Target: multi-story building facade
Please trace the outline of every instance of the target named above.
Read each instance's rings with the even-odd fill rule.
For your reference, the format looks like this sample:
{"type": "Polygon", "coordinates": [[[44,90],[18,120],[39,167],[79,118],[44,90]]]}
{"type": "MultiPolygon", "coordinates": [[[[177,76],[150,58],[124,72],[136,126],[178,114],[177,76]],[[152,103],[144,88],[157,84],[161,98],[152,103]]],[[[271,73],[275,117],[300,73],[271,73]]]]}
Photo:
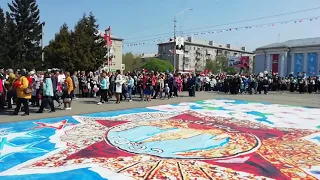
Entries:
{"type": "MultiPolygon", "coordinates": [[[[118,69],[120,69],[121,70],[123,65],[122,64],[122,59],[123,43],[123,39],[117,37],[111,34],[111,37],[112,45],[110,48],[110,54],[112,58],[112,62],[110,65],[110,69],[111,71],[115,71],[118,69]]],[[[105,35],[105,31],[100,30],[94,35],[99,36],[102,38],[101,40],[103,40],[103,39],[105,35]]],[[[102,68],[107,70],[107,66],[105,64],[102,68]]],[[[107,55],[106,56],[107,58],[107,55]]]]}
{"type": "Polygon", "coordinates": [[[315,76],[320,74],[320,38],[318,37],[316,38],[311,38],[290,40],[280,43],[275,43],[260,47],[255,50],[254,72],[257,73],[265,71],[277,73],[281,76],[287,76],[292,72],[295,76],[299,73],[305,72],[309,76],[315,76]]]}
{"type": "Polygon", "coordinates": [[[116,36],[111,35],[112,46],[111,49],[111,53],[113,56],[112,63],[110,65],[110,69],[111,71],[115,71],[119,69],[121,70],[122,68],[122,61],[123,43],[123,39],[115,37],[116,36]]]}
{"type": "MultiPolygon", "coordinates": [[[[188,37],[184,42],[184,54],[176,54],[176,62],[175,66],[178,71],[204,71],[207,60],[215,60],[215,57],[219,55],[232,56],[250,56],[252,60],[253,52],[246,51],[246,47],[236,47],[229,44],[215,44],[214,41],[197,40],[192,37],[188,37]]],[[[172,40],[171,41],[158,44],[158,54],[160,59],[167,60],[173,64],[174,60],[173,53],[175,44],[172,40]]]]}

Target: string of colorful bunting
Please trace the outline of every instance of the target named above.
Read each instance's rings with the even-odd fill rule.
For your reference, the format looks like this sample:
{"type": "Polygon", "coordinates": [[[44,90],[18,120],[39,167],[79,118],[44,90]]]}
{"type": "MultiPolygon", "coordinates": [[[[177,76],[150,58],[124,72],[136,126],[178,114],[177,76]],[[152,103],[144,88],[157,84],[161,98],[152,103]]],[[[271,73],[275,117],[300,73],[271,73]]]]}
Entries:
{"type": "MultiPolygon", "coordinates": [[[[234,27],[226,29],[222,29],[198,32],[191,32],[187,34],[183,35],[186,37],[193,36],[198,36],[203,35],[220,33],[233,31],[249,29],[256,28],[269,27],[273,27],[277,25],[285,25],[289,23],[295,23],[310,22],[315,20],[319,20],[320,16],[316,16],[318,17],[305,18],[285,21],[271,23],[255,25],[238,27],[234,27]]],[[[168,39],[167,35],[165,38],[155,38],[147,40],[137,42],[133,43],[129,43],[124,45],[126,47],[138,46],[143,45],[150,43],[155,43],[170,42],[170,36],[168,39]]]]}

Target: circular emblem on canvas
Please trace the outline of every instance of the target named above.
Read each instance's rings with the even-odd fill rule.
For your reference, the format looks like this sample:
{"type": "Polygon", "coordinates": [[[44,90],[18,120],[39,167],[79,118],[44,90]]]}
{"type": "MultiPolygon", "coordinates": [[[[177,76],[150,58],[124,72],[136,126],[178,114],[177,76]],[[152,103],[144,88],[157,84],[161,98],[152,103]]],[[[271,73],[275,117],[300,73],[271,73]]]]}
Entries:
{"type": "Polygon", "coordinates": [[[261,143],[259,139],[255,135],[220,124],[216,124],[213,122],[202,121],[169,119],[170,120],[136,122],[133,124],[129,123],[116,126],[109,130],[106,136],[106,141],[110,144],[124,151],[136,154],[146,154],[163,158],[188,159],[224,159],[252,153],[260,147],[261,143]]]}

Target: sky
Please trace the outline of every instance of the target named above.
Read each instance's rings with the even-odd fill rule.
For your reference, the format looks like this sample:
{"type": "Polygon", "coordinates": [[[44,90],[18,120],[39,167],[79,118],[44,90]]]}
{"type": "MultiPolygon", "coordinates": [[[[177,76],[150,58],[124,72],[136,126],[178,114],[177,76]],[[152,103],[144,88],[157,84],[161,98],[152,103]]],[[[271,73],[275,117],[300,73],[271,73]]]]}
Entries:
{"type": "MultiPolygon", "coordinates": [[[[126,44],[141,42],[148,40],[168,39],[173,36],[173,19],[175,15],[187,8],[192,8],[192,11],[187,11],[177,17],[177,31],[178,35],[182,33],[186,35],[190,32],[205,32],[215,30],[234,28],[246,26],[255,25],[320,16],[320,0],[209,0],[102,0],[38,0],[41,21],[46,21],[44,41],[46,45],[54,36],[58,32],[60,27],[65,23],[72,29],[77,21],[82,17],[83,13],[89,14],[91,12],[95,15],[102,30],[110,26],[114,36],[124,39],[124,52],[132,52],[137,54],[157,52],[157,43],[147,43],[144,45],[127,47],[126,44]],[[217,25],[231,23],[245,20],[308,9],[319,7],[319,9],[310,11],[240,23],[225,26],[211,27],[217,25]],[[199,30],[190,31],[190,29],[199,29],[199,30]]],[[[194,38],[202,40],[212,40],[217,43],[231,44],[235,46],[246,46],[248,50],[252,51],[258,47],[280,41],[281,42],[292,39],[296,39],[314,37],[319,37],[320,19],[315,21],[304,21],[300,23],[290,23],[282,25],[277,25],[269,27],[255,28],[244,30],[237,30],[215,34],[194,36],[194,38]]],[[[0,7],[8,10],[7,3],[12,2],[9,0],[0,0],[0,7]]]]}

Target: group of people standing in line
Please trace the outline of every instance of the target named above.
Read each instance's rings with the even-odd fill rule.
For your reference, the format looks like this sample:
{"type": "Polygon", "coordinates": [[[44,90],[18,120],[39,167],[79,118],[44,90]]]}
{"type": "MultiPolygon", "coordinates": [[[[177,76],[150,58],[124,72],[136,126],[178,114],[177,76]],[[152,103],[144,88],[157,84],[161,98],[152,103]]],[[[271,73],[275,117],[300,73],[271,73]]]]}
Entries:
{"type": "Polygon", "coordinates": [[[39,107],[39,110],[35,113],[43,113],[46,109],[50,112],[55,112],[55,100],[60,108],[67,110],[71,109],[72,100],[80,98],[93,97],[100,96],[100,101],[96,104],[100,105],[109,101],[115,95],[117,105],[122,101],[132,101],[133,95],[139,96],[140,100],[148,101],[159,98],[163,99],[166,98],[178,97],[180,92],[183,90],[183,85],[189,87],[189,96],[195,96],[195,77],[192,75],[188,76],[188,84],[183,83],[181,75],[167,72],[163,73],[151,72],[141,72],[143,73],[129,72],[122,74],[119,69],[115,73],[101,72],[91,72],[79,71],[75,72],[71,76],[69,72],[57,71],[44,72],[40,71],[36,72],[35,70],[28,71],[24,69],[15,71],[10,69],[0,71],[0,110],[11,109],[15,103],[14,115],[18,114],[20,110],[24,111],[24,115],[29,115],[30,111],[28,106],[39,107]]]}
{"type": "MultiPolygon", "coordinates": [[[[89,72],[87,75],[84,71],[80,73],[80,77],[75,77],[75,82],[79,82],[79,90],[76,96],[83,97],[94,97],[100,95],[100,99],[99,105],[104,103],[115,94],[116,98],[116,103],[127,100],[131,102],[134,95],[139,97],[141,100],[148,101],[159,98],[160,99],[178,97],[180,92],[183,90],[183,85],[187,86],[188,85],[183,83],[182,76],[178,74],[174,74],[167,72],[160,73],[156,72],[143,72],[139,73],[135,72],[128,72],[122,75],[120,71],[114,73],[110,73],[102,72],[101,74],[97,73],[89,72]]],[[[191,90],[195,84],[195,78],[189,77],[189,86],[191,90]]],[[[193,96],[194,92],[189,95],[193,96]]]]}
{"type": "Polygon", "coordinates": [[[12,109],[14,104],[16,105],[14,110],[13,115],[18,115],[21,109],[24,113],[23,116],[29,115],[30,111],[30,106],[39,107],[38,111],[35,113],[42,113],[46,109],[50,109],[50,112],[55,112],[54,101],[57,101],[60,107],[64,103],[64,109],[68,110],[71,109],[71,105],[73,94],[74,84],[69,72],[65,72],[63,75],[52,72],[37,72],[34,70],[28,72],[24,69],[15,72],[11,69],[7,69],[9,70],[0,72],[0,110],[3,111],[7,105],[6,109],[12,109]]]}
{"type": "Polygon", "coordinates": [[[304,93],[320,93],[320,77],[315,77],[317,76],[311,77],[312,76],[307,77],[305,73],[298,73],[295,77],[292,72],[288,77],[281,77],[276,73],[272,74],[272,73],[265,72],[255,75],[256,74],[246,75],[235,75],[233,76],[224,74],[219,76],[213,76],[204,83],[205,85],[210,86],[213,90],[230,94],[261,94],[263,91],[265,95],[270,91],[279,91],[283,93],[286,91],[304,93]]]}
{"type": "Polygon", "coordinates": [[[11,109],[13,104],[17,105],[12,114],[17,115],[21,109],[26,116],[30,114],[29,106],[39,107],[37,113],[43,113],[46,109],[54,113],[56,109],[54,103],[56,101],[59,107],[66,110],[71,110],[72,100],[80,98],[87,98],[100,96],[100,101],[96,103],[99,105],[109,102],[109,99],[115,96],[117,105],[122,101],[132,102],[133,96],[138,96],[141,100],[148,101],[152,99],[167,99],[179,96],[179,92],[188,91],[190,97],[195,96],[195,91],[215,91],[230,94],[262,94],[260,93],[268,94],[268,91],[285,91],[289,90],[292,92],[298,91],[301,93],[307,93],[320,92],[320,77],[306,77],[305,73],[300,73],[295,77],[292,73],[287,77],[280,77],[276,74],[266,72],[255,75],[229,75],[222,73],[217,75],[205,74],[179,73],[161,72],[129,72],[122,74],[120,70],[113,72],[94,72],[76,71],[72,75],[68,72],[60,71],[36,72],[35,70],[27,71],[25,69],[14,71],[10,69],[0,71],[0,111],[6,108],[11,109]]]}

